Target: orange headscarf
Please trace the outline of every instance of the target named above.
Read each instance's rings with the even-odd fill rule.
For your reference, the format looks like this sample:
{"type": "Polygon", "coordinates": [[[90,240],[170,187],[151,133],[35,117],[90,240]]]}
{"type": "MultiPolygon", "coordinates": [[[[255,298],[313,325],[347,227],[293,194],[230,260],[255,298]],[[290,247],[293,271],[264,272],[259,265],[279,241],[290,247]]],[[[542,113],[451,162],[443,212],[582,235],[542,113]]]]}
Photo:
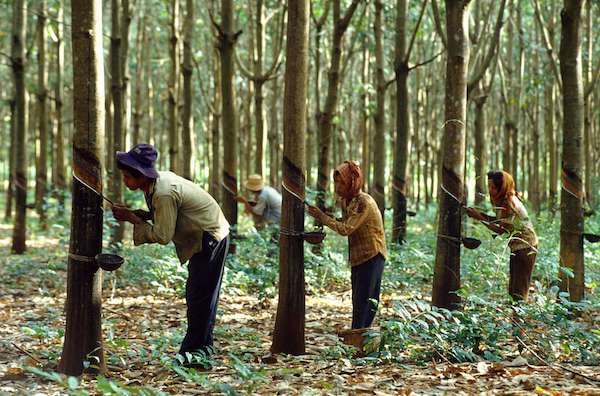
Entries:
{"type": "Polygon", "coordinates": [[[334,178],[338,177],[344,181],[348,188],[340,194],[347,202],[359,194],[362,188],[363,182],[363,174],[358,164],[354,161],[346,160],[335,169],[334,174],[334,178]]]}
{"type": "Polygon", "coordinates": [[[515,196],[521,201],[521,196],[516,190],[515,183],[512,175],[507,172],[503,171],[498,171],[496,172],[491,172],[487,175],[489,180],[490,178],[496,187],[496,191],[495,194],[490,194],[491,201],[494,206],[499,207],[506,207],[507,205],[511,208],[514,209],[513,205],[510,198],[511,196],[515,196]],[[490,177],[490,174],[497,174],[501,173],[502,178],[500,187],[495,181],[494,177],[490,177]]]}

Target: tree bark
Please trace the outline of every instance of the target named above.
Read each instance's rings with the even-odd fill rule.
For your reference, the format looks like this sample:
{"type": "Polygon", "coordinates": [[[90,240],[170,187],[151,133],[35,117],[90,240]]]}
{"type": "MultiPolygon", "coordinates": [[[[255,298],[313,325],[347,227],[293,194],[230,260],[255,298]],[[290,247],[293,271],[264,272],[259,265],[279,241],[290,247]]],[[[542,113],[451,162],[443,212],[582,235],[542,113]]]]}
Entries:
{"type": "Polygon", "coordinates": [[[48,77],[46,67],[46,39],[45,35],[46,25],[46,0],[40,0],[37,18],[37,40],[38,52],[37,57],[38,65],[38,90],[37,94],[38,106],[37,112],[38,120],[38,138],[39,148],[36,166],[36,179],[35,196],[36,210],[39,216],[40,225],[42,229],[47,229],[47,218],[45,201],[47,192],[48,156],[48,132],[47,128],[48,124],[46,98],[47,100],[47,83],[48,77]]]}
{"type": "Polygon", "coordinates": [[[560,68],[563,90],[563,150],[561,179],[562,183],[561,198],[561,228],[560,257],[561,265],[570,269],[574,276],[570,277],[562,271],[560,273],[561,289],[569,292],[571,301],[581,301],[584,297],[584,271],[583,240],[582,235],[584,227],[583,208],[583,123],[584,103],[582,74],[580,25],[583,0],[564,0],[561,16],[562,25],[560,51],[560,68]]]}
{"type": "MultiPolygon", "coordinates": [[[[287,31],[283,124],[284,134],[283,179],[286,185],[303,194],[305,187],[305,146],[307,79],[308,68],[309,16],[309,0],[288,1],[289,20],[287,31]]],[[[303,354],[305,350],[304,330],[305,324],[305,293],[303,240],[301,236],[304,226],[304,204],[284,188],[283,195],[280,241],[280,254],[279,299],[271,349],[273,353],[303,354]]]]}
{"type": "Polygon", "coordinates": [[[221,0],[221,24],[219,28],[219,46],[221,65],[222,125],[224,141],[228,142],[224,147],[222,206],[224,215],[232,226],[237,225],[237,203],[235,199],[238,190],[237,185],[238,158],[237,149],[238,132],[236,123],[237,117],[233,79],[234,75],[234,45],[240,33],[234,32],[233,5],[233,0],[221,0]]]}
{"type": "Polygon", "coordinates": [[[179,101],[178,97],[179,85],[179,50],[179,0],[173,0],[171,3],[171,26],[170,49],[171,70],[169,82],[168,95],[169,149],[169,169],[176,173],[180,173],[181,169],[181,163],[179,149],[180,142],[179,138],[178,121],[178,107],[179,101]]]}
{"type": "Polygon", "coordinates": [[[193,104],[192,77],[193,67],[192,62],[193,50],[192,46],[194,35],[194,0],[186,0],[186,15],[184,29],[184,40],[183,45],[184,49],[183,58],[183,66],[182,70],[183,76],[183,112],[182,116],[183,122],[182,138],[183,148],[183,163],[182,165],[183,177],[193,181],[194,173],[194,169],[192,160],[193,154],[193,141],[192,137],[193,129],[193,123],[192,108],[193,104]]]}
{"type": "MultiPolygon", "coordinates": [[[[123,143],[124,141],[123,128],[124,122],[123,118],[124,114],[123,105],[123,78],[122,73],[123,69],[121,65],[123,61],[121,57],[123,40],[121,25],[122,21],[121,16],[121,11],[122,5],[121,0],[111,0],[111,25],[110,56],[111,88],[113,105],[112,109],[113,113],[112,124],[112,145],[109,149],[111,157],[115,155],[117,151],[124,151],[123,143]]],[[[112,177],[115,178],[111,184],[112,189],[111,194],[113,202],[123,202],[123,195],[122,184],[117,176],[121,174],[118,168],[117,160],[112,161],[112,177]]],[[[118,222],[111,226],[111,244],[116,247],[123,240],[125,227],[124,222],[118,222]]]]}
{"type": "Polygon", "coordinates": [[[383,33],[383,4],[381,0],[376,0],[374,4],[375,6],[374,30],[375,40],[375,69],[376,107],[374,117],[373,175],[373,181],[371,194],[377,203],[383,219],[385,219],[385,168],[386,160],[385,137],[385,101],[386,85],[384,73],[383,33]]]}
{"type": "Polygon", "coordinates": [[[333,3],[333,31],[331,47],[331,55],[330,65],[328,73],[328,90],[323,111],[319,111],[318,118],[318,135],[317,137],[319,149],[318,161],[317,194],[317,204],[321,209],[325,209],[325,195],[328,190],[331,168],[331,156],[330,151],[332,143],[332,134],[333,126],[332,121],[337,107],[342,47],[342,40],[360,0],[353,0],[343,16],[341,16],[340,5],[340,0],[331,0],[333,3]]]}
{"type": "Polygon", "coordinates": [[[5,221],[9,221],[12,216],[12,211],[14,198],[15,186],[14,182],[15,178],[15,162],[16,140],[16,101],[13,99],[9,101],[10,113],[10,128],[9,132],[10,136],[9,147],[9,167],[8,184],[6,192],[5,221]]]}
{"type": "Polygon", "coordinates": [[[59,203],[59,207],[62,215],[65,204],[65,193],[67,186],[65,171],[64,145],[65,141],[63,119],[63,78],[64,56],[64,14],[63,1],[59,0],[58,7],[58,14],[56,50],[56,82],[55,91],[56,121],[55,154],[54,159],[56,170],[56,184],[57,196],[59,203]]]}
{"type": "Polygon", "coordinates": [[[14,184],[15,206],[15,212],[12,242],[12,252],[18,254],[24,253],[26,249],[26,221],[27,177],[26,136],[26,98],[25,75],[26,61],[25,52],[26,20],[27,6],[24,0],[14,0],[12,44],[12,68],[14,77],[16,109],[16,132],[14,144],[15,166],[14,184]]]}
{"type": "Polygon", "coordinates": [[[466,91],[469,59],[470,52],[468,35],[469,1],[446,0],[446,28],[447,46],[445,113],[444,132],[442,144],[442,162],[439,204],[438,232],[432,296],[433,305],[450,309],[457,309],[462,301],[457,293],[460,288],[460,244],[455,241],[460,241],[462,228],[461,208],[464,193],[465,129],[467,95],[466,91]]]}
{"type": "MultiPolygon", "coordinates": [[[[90,361],[89,371],[102,373],[106,371],[103,348],[101,326],[101,300],[102,272],[92,258],[102,250],[102,226],[103,214],[101,197],[75,179],[73,179],[73,205],[71,221],[71,238],[69,250],[66,310],[66,325],[63,349],[58,370],[68,375],[81,375],[84,370],[84,361],[90,361]]],[[[73,80],[74,102],[73,171],[92,185],[98,191],[102,192],[102,147],[104,123],[104,89],[101,4],[100,0],[73,0],[71,14],[73,65],[73,80]]]]}

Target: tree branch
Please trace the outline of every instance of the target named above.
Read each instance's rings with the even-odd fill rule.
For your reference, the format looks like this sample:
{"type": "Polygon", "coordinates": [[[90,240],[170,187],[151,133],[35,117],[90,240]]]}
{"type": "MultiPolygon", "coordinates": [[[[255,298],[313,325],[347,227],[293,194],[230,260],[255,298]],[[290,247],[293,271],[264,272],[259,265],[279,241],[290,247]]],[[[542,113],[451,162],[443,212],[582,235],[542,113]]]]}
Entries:
{"type": "Polygon", "coordinates": [[[550,42],[548,35],[547,29],[545,29],[545,21],[542,20],[542,16],[541,14],[539,0],[534,0],[535,18],[539,28],[542,36],[542,40],[547,52],[552,70],[557,82],[560,91],[562,91],[562,81],[557,66],[558,62],[554,56],[554,51],[550,42]]]}
{"type": "Polygon", "coordinates": [[[502,0],[498,13],[494,30],[494,35],[492,39],[489,44],[488,50],[484,59],[479,68],[475,74],[467,84],[467,93],[474,88],[484,75],[490,64],[493,58],[499,43],[500,36],[503,24],[503,18],[506,0],[502,0]]]}
{"type": "Polygon", "coordinates": [[[439,9],[437,4],[437,0],[432,0],[432,8],[436,31],[440,37],[444,48],[447,47],[447,40],[446,36],[442,27],[442,24],[440,18],[439,9]]]}
{"type": "Polygon", "coordinates": [[[407,64],[410,58],[411,53],[422,19],[427,5],[427,0],[424,0],[423,3],[419,16],[412,35],[408,49],[405,56],[404,63],[407,64]]]}
{"type": "Polygon", "coordinates": [[[445,48],[443,49],[431,58],[426,61],[416,64],[411,67],[410,66],[408,70],[409,72],[412,70],[425,65],[432,62],[433,61],[447,50],[445,48]]]}

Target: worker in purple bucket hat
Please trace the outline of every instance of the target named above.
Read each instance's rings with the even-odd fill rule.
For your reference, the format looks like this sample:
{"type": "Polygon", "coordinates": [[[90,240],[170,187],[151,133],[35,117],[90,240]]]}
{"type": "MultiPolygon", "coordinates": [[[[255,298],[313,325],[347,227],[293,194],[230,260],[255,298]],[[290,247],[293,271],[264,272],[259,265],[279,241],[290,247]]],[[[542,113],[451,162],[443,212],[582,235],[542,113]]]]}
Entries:
{"type": "Polygon", "coordinates": [[[188,274],[185,293],[187,308],[187,331],[180,348],[178,357],[176,361],[186,366],[207,368],[207,355],[212,354],[213,332],[225,260],[229,246],[229,224],[215,199],[206,191],[192,182],[171,172],[156,171],[155,165],[158,155],[156,149],[150,144],[140,143],[127,152],[117,152],[116,157],[118,167],[122,173],[124,184],[131,190],[141,190],[144,194],[149,211],[133,210],[122,204],[115,204],[112,208],[114,216],[117,220],[130,222],[134,225],[133,238],[135,246],[147,243],[157,243],[165,245],[172,241],[181,264],[187,262],[188,274]]]}

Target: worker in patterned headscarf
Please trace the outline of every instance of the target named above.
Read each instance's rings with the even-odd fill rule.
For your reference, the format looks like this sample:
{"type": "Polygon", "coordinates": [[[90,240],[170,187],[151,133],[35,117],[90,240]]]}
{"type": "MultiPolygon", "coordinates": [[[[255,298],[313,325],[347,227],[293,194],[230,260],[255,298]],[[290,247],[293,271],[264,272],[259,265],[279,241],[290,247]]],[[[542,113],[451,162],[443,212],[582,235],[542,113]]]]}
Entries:
{"type": "Polygon", "coordinates": [[[362,190],[363,180],[362,172],[358,164],[352,161],[345,161],[334,170],[335,193],[341,198],[342,218],[337,220],[328,215],[315,206],[308,206],[308,213],[320,222],[341,235],[348,236],[349,248],[349,261],[351,268],[352,298],[353,311],[352,320],[352,329],[366,328],[372,324],[377,308],[372,306],[371,300],[379,301],[382,274],[387,254],[382,217],[377,205],[373,198],[362,190]]]}
{"type": "Polygon", "coordinates": [[[467,216],[480,221],[495,233],[508,235],[508,245],[511,251],[510,264],[510,277],[508,289],[510,296],[516,300],[527,300],[531,276],[537,253],[538,239],[521,198],[520,194],[516,191],[514,179],[507,171],[491,171],[487,174],[488,180],[488,185],[491,201],[496,211],[496,216],[487,215],[474,208],[466,208],[467,216]]]}

